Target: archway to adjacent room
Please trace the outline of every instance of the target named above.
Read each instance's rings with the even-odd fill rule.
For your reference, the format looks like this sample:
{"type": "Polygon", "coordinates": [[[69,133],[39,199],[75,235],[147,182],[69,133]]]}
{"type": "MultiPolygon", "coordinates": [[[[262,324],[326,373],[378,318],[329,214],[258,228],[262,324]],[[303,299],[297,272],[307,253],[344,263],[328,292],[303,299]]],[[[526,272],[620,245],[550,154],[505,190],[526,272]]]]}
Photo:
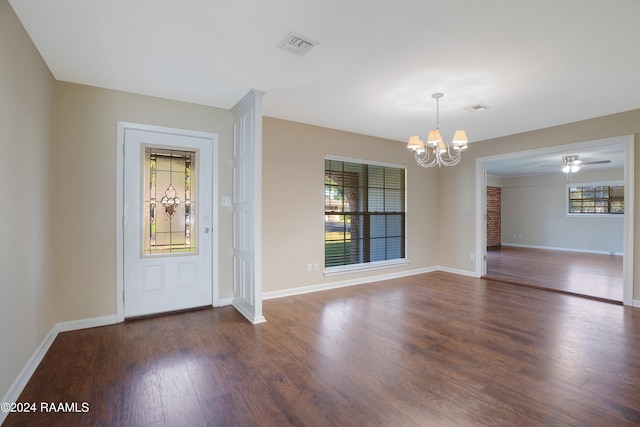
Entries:
{"type": "MultiPolygon", "coordinates": [[[[633,135],[545,148],[478,158],[476,162],[477,201],[476,236],[478,258],[476,262],[476,275],[494,277],[500,280],[604,300],[622,302],[626,305],[633,305],[633,226],[634,222],[633,201],[633,135]],[[592,250],[580,249],[576,242],[545,244],[545,239],[534,241],[526,233],[551,233],[550,241],[562,234],[558,229],[563,222],[569,221],[569,227],[575,227],[584,218],[553,218],[554,224],[533,224],[546,216],[542,213],[532,215],[528,226],[520,226],[519,231],[508,227],[512,222],[507,218],[501,229],[507,232],[509,236],[502,236],[502,242],[508,242],[486,250],[490,244],[496,244],[487,225],[487,188],[495,184],[495,178],[490,175],[498,170],[504,170],[504,176],[516,176],[513,166],[524,168],[534,159],[547,164],[554,159],[559,162],[555,177],[508,178],[510,194],[527,191],[512,187],[526,181],[537,180],[549,186],[562,186],[561,192],[565,191],[564,177],[561,171],[561,157],[566,153],[583,152],[598,153],[598,149],[608,155],[619,157],[623,170],[618,173],[624,184],[624,218],[608,219],[623,224],[616,228],[620,241],[615,250],[592,250]],[[604,289],[596,290],[598,279],[604,287],[618,282],[615,298],[604,289]]],[[[576,173],[571,181],[567,180],[566,189],[574,182],[579,183],[582,178],[576,173]]],[[[592,223],[606,218],[589,219],[592,223]]],[[[584,240],[590,237],[576,236],[584,240]]],[[[594,171],[591,176],[597,176],[594,171]]]]}

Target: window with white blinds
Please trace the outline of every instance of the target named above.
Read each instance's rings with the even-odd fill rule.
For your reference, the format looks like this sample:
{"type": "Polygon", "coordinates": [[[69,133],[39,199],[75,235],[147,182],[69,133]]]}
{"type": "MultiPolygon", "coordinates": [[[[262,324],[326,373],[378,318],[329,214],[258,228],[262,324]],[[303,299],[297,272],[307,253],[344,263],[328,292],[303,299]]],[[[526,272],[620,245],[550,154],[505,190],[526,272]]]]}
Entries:
{"type": "Polygon", "coordinates": [[[340,160],[325,159],[325,267],[333,267],[405,259],[405,168],[340,160]]]}

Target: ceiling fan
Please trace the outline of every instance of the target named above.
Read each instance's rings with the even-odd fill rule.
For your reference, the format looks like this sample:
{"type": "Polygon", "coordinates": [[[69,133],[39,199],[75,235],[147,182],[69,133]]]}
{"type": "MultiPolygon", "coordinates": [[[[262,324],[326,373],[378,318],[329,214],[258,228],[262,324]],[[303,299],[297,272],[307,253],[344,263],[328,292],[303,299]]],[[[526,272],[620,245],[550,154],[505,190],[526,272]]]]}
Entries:
{"type": "MultiPolygon", "coordinates": [[[[567,174],[567,179],[571,180],[571,175],[581,169],[581,167],[590,165],[603,164],[611,163],[611,160],[605,160],[584,162],[579,159],[579,155],[567,155],[562,157],[562,166],[561,170],[567,174]]],[[[559,165],[540,165],[541,167],[550,168],[555,168],[559,165]]]]}

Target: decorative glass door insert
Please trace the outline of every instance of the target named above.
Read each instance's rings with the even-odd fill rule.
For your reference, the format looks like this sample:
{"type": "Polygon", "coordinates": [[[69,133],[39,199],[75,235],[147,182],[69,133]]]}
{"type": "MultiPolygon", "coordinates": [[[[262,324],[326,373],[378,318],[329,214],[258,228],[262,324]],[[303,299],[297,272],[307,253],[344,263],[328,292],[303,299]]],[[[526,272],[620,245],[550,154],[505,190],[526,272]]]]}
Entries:
{"type": "Polygon", "coordinates": [[[196,240],[197,233],[196,226],[196,170],[196,152],[176,150],[164,148],[144,147],[144,203],[143,252],[144,256],[183,253],[197,253],[196,240]]]}

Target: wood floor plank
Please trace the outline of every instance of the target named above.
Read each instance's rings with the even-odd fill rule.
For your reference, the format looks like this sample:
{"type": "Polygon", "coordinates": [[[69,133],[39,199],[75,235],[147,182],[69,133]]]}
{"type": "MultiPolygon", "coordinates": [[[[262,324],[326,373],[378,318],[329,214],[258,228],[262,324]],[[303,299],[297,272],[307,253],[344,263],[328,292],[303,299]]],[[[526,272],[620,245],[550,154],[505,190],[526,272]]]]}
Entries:
{"type": "Polygon", "coordinates": [[[10,413],[3,426],[47,425],[126,426],[333,426],[356,425],[379,426],[478,426],[545,425],[634,426],[640,424],[640,309],[441,272],[436,272],[334,290],[264,301],[263,310],[269,322],[253,326],[231,307],[215,308],[129,321],[115,325],[59,334],[19,398],[24,402],[87,402],[91,409],[85,413],[10,413]]]}
{"type": "Polygon", "coordinates": [[[490,247],[487,251],[487,258],[486,277],[551,290],[621,303],[623,298],[623,256],[530,248],[506,246],[490,247]]]}

